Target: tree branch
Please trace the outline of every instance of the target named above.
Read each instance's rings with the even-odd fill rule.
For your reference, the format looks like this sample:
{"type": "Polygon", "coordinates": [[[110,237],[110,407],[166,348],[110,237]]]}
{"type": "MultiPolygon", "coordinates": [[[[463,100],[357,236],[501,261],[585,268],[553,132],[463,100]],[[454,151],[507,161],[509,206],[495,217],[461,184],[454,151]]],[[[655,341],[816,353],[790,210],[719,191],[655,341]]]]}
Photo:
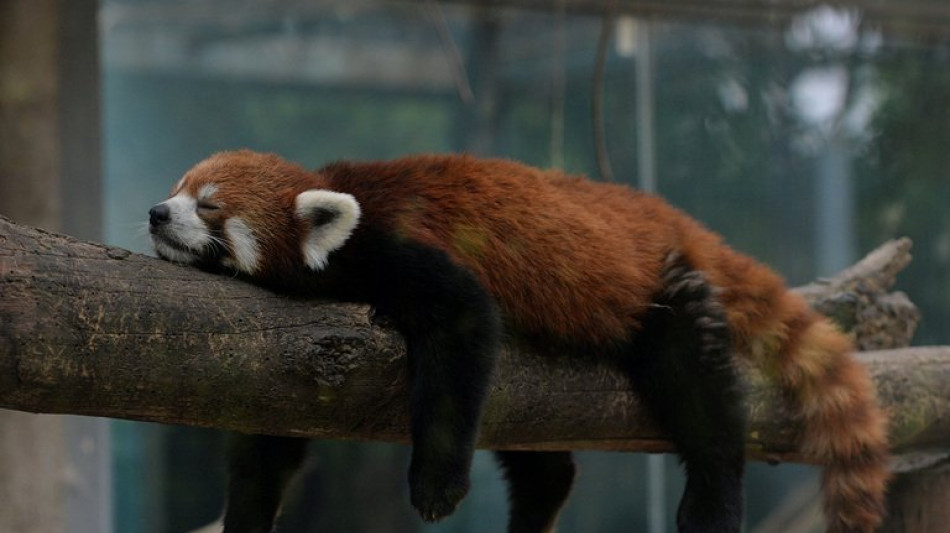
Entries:
{"type": "MultiPolygon", "coordinates": [[[[367,306],[308,302],[277,295],[243,282],[112,248],[13,224],[0,217],[0,407],[35,412],[93,415],[255,432],[339,439],[407,440],[408,406],[403,342],[396,332],[371,322],[367,306]]],[[[503,354],[483,422],[480,446],[496,448],[669,451],[671,447],[652,426],[622,377],[590,358],[507,350],[503,354]]],[[[950,409],[950,348],[917,348],[861,354],[878,384],[882,402],[893,412],[893,445],[902,452],[950,445],[950,418],[941,415],[950,409]]],[[[896,274],[909,260],[909,240],[892,241],[842,275],[802,289],[814,304],[853,328],[863,345],[892,346],[905,345],[918,317],[907,297],[886,294],[896,274]]],[[[800,460],[793,448],[795,430],[778,395],[753,377],[750,381],[750,455],[767,460],[800,460]]]]}

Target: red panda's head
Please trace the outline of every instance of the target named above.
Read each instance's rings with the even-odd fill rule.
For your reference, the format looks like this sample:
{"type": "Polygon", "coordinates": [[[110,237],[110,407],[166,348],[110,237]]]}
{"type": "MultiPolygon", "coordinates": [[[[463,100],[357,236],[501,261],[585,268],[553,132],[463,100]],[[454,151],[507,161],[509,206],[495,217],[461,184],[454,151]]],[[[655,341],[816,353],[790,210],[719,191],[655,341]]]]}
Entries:
{"type": "Polygon", "coordinates": [[[327,264],[329,254],[344,245],[359,221],[360,206],[352,195],[321,188],[321,177],[274,155],[244,151],[218,153],[197,164],[175,185],[169,198],[149,210],[149,228],[156,254],[167,260],[187,264],[219,265],[253,276],[265,276],[302,264],[313,270],[322,270],[327,264]]]}

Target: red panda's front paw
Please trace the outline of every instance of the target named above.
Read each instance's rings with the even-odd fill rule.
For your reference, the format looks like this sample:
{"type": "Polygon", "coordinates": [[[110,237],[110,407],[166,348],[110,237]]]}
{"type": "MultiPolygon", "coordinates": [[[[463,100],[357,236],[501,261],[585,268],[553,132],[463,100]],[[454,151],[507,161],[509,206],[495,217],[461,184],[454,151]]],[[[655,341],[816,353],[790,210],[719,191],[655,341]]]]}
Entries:
{"type": "Polygon", "coordinates": [[[455,475],[448,475],[444,472],[437,475],[426,475],[421,472],[415,472],[410,473],[410,494],[412,506],[419,512],[422,519],[427,522],[436,522],[452,514],[458,506],[469,490],[469,479],[467,474],[455,475]]]}

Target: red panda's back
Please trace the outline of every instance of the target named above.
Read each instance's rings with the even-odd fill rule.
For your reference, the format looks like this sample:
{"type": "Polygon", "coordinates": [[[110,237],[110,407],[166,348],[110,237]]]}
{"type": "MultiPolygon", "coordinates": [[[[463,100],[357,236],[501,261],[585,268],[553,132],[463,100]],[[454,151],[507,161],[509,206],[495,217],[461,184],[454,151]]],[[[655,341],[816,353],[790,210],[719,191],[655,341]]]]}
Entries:
{"type": "Polygon", "coordinates": [[[727,310],[730,326],[740,347],[765,331],[771,331],[790,314],[801,313],[802,303],[789,300],[784,280],[770,268],[751,257],[735,251],[723,241],[721,237],[659,197],[636,192],[626,187],[576,180],[563,186],[579,197],[595,199],[608,211],[620,219],[618,226],[628,228],[634,238],[640,243],[659,238],[683,255],[692,267],[704,273],[712,285],[722,290],[720,297],[727,310]]]}
{"type": "MultiPolygon", "coordinates": [[[[508,319],[525,332],[552,334],[565,339],[595,342],[624,338],[648,306],[659,283],[659,270],[670,247],[671,233],[661,220],[641,219],[619,214],[615,206],[598,198],[597,185],[590,189],[571,187],[572,179],[553,171],[542,171],[510,161],[477,159],[464,156],[416,156],[388,162],[334,165],[322,171],[332,187],[355,195],[362,205],[364,225],[389,228],[398,234],[446,251],[453,259],[473,271],[497,299],[508,319]]],[[[637,211],[636,196],[624,189],[630,195],[621,201],[629,212],[637,211]]]]}

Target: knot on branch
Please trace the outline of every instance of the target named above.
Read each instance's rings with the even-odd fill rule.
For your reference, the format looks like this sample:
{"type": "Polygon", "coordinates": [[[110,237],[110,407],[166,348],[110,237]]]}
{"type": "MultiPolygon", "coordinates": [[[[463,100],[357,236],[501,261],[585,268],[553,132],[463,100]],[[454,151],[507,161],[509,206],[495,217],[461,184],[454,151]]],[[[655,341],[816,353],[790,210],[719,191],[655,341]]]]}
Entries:
{"type": "Polygon", "coordinates": [[[896,276],[911,260],[912,241],[906,237],[886,242],[859,262],[831,278],[820,280],[796,289],[816,310],[829,317],[854,336],[858,349],[862,351],[897,348],[909,345],[920,319],[920,312],[903,292],[889,292],[896,280],[896,276]]]}

